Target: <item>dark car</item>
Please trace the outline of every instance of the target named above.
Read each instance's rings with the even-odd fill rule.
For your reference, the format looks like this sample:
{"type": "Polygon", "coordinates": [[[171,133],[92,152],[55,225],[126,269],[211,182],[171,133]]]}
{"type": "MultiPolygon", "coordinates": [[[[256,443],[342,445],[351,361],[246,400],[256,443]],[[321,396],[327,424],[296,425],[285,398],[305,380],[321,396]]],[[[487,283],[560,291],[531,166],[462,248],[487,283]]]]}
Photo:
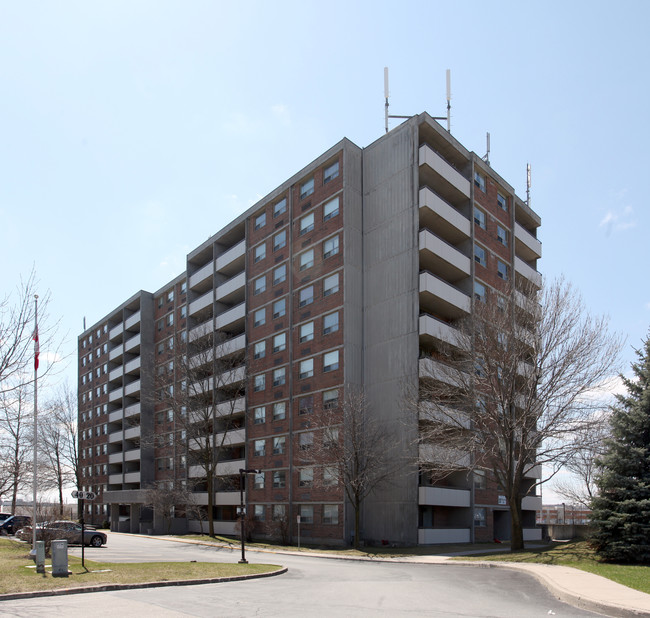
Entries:
{"type": "Polygon", "coordinates": [[[0,513],[0,523],[5,521],[7,519],[12,516],[11,513],[0,513]]]}
{"type": "Polygon", "coordinates": [[[3,521],[0,525],[0,533],[12,535],[18,530],[26,526],[31,525],[31,518],[27,516],[18,515],[14,515],[9,517],[3,521]]]}

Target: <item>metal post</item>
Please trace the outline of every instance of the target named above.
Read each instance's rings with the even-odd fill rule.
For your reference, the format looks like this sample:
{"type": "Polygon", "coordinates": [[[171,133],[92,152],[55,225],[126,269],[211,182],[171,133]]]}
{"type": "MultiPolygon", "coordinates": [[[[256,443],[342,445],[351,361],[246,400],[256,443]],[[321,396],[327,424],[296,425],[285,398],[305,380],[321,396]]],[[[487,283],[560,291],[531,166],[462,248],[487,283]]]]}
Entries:
{"type": "Polygon", "coordinates": [[[248,562],[245,557],[245,509],[243,491],[245,474],[246,470],[240,468],[240,522],[241,544],[241,558],[238,563],[247,564],[248,562]]]}
{"type": "Polygon", "coordinates": [[[84,504],[84,500],[82,497],[81,502],[81,516],[80,520],[81,526],[81,544],[82,564],[82,568],[85,568],[85,538],[84,529],[85,531],[84,524],[84,511],[85,509],[84,504]]]}
{"type": "Polygon", "coordinates": [[[37,461],[38,445],[37,422],[37,401],[38,371],[40,347],[38,331],[38,295],[34,295],[35,317],[35,325],[33,339],[35,343],[34,356],[34,412],[33,435],[33,496],[32,523],[33,551],[36,552],[37,530],[36,531],[37,507],[37,461]]]}

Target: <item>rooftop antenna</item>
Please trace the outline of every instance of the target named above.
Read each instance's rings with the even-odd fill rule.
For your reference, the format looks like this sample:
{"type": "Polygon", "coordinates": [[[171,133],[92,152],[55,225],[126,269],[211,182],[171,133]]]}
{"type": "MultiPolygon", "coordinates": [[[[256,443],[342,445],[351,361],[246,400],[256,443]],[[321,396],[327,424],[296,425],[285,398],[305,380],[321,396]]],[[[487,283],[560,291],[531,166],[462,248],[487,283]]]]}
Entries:
{"type": "Polygon", "coordinates": [[[385,107],[385,128],[386,134],[388,131],[388,118],[394,118],[407,119],[412,116],[396,115],[389,115],[389,104],[388,100],[389,96],[389,88],[388,67],[384,67],[384,85],[385,107]]]}
{"type": "Polygon", "coordinates": [[[447,109],[447,129],[450,134],[450,130],[451,122],[450,124],[451,112],[451,74],[450,69],[446,69],[446,87],[447,109]]]}
{"type": "Polygon", "coordinates": [[[86,328],[86,318],[87,317],[83,316],[83,329],[85,332],[86,328]]]}
{"type": "Polygon", "coordinates": [[[486,154],[483,158],[483,160],[488,164],[486,165],[490,165],[489,157],[490,153],[490,134],[488,131],[486,134],[486,144],[487,150],[486,154]]]}
{"type": "Polygon", "coordinates": [[[528,162],[527,165],[527,185],[526,196],[527,194],[526,203],[529,208],[530,206],[530,200],[531,178],[531,166],[528,162]]]}

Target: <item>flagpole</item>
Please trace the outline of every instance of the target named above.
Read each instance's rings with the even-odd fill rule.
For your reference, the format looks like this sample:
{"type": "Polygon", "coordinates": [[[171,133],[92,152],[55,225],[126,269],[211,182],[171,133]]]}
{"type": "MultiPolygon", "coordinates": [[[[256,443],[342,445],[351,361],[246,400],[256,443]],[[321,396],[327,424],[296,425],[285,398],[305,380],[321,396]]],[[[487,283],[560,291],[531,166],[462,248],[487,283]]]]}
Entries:
{"type": "Polygon", "coordinates": [[[38,441],[37,436],[37,382],[39,358],[38,317],[38,295],[34,295],[35,309],[35,326],[33,338],[34,342],[34,407],[33,440],[33,501],[32,524],[33,547],[34,555],[36,551],[36,535],[37,495],[37,445],[38,441]]]}

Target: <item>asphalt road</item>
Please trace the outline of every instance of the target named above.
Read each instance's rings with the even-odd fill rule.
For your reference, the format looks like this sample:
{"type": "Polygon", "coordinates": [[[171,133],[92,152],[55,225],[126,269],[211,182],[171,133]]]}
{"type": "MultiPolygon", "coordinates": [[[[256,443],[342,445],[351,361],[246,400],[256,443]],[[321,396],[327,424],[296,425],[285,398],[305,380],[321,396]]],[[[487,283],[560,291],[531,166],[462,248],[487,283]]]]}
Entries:
{"type": "MultiPolygon", "coordinates": [[[[0,616],[85,616],[100,617],[153,616],[164,618],[171,616],[268,617],[319,616],[336,617],[378,616],[485,617],[532,617],[554,615],[560,617],[596,616],[557,601],[541,584],[528,575],[509,570],[453,565],[351,561],[247,551],[248,561],[278,564],[289,567],[288,573],[277,577],[229,583],[105,592],[0,602],[0,616]]],[[[107,548],[86,548],[86,558],[107,561],[139,562],[160,560],[236,562],[240,557],[239,548],[221,549],[125,535],[110,535],[107,548]]],[[[72,548],[71,553],[80,554],[80,548],[72,548]]]]}

